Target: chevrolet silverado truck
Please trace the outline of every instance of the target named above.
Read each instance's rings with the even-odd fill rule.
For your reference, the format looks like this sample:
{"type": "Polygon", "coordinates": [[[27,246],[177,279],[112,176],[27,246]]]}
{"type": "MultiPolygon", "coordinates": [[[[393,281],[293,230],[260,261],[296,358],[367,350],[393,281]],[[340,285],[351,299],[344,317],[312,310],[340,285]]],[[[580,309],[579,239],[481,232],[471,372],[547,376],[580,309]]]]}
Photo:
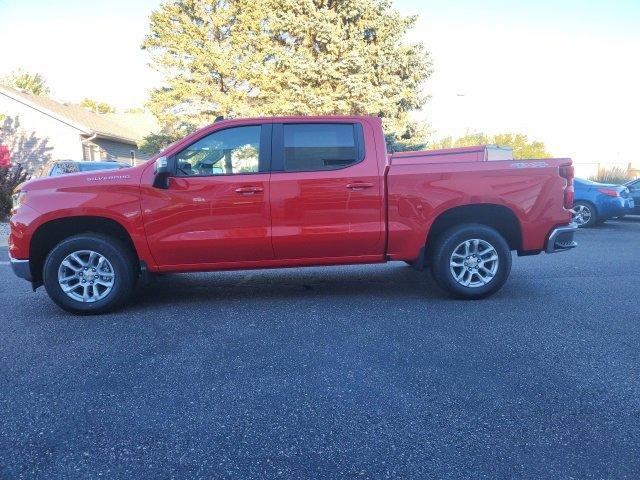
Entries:
{"type": "Polygon", "coordinates": [[[216,122],[178,141],[142,165],[116,171],[80,173],[28,181],[15,192],[8,251],[14,272],[37,288],[43,284],[51,299],[64,310],[82,314],[106,312],[123,304],[138,282],[162,273],[377,263],[403,260],[421,271],[428,266],[438,286],[453,296],[472,299],[485,297],[499,290],[510,274],[513,251],[522,256],[563,251],[575,247],[571,208],[573,203],[573,169],[571,159],[514,160],[507,149],[491,146],[387,154],[380,118],[353,116],[235,119],[216,122]]]}

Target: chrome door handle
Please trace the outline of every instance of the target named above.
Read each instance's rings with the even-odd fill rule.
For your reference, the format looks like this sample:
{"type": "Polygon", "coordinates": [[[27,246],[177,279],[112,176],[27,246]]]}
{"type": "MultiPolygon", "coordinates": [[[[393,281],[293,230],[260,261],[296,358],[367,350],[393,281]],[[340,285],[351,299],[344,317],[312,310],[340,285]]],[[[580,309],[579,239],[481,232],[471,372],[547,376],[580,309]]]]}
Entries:
{"type": "Polygon", "coordinates": [[[353,190],[358,190],[365,189],[373,187],[373,183],[365,183],[360,182],[356,183],[350,183],[346,185],[346,188],[353,190]]]}
{"type": "Polygon", "coordinates": [[[235,189],[235,192],[239,194],[247,195],[251,195],[257,193],[263,192],[263,188],[262,187],[252,186],[248,186],[244,187],[240,187],[235,189]]]}

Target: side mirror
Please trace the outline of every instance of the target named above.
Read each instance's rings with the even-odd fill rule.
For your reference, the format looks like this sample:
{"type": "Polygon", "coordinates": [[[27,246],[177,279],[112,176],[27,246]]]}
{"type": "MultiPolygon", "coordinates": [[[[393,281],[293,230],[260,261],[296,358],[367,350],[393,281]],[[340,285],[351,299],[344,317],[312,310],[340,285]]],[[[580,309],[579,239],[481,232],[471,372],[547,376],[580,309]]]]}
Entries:
{"type": "Polygon", "coordinates": [[[153,187],[162,189],[166,189],[170,186],[168,180],[171,175],[171,171],[170,164],[169,160],[164,156],[158,158],[155,162],[155,166],[153,187]]]}

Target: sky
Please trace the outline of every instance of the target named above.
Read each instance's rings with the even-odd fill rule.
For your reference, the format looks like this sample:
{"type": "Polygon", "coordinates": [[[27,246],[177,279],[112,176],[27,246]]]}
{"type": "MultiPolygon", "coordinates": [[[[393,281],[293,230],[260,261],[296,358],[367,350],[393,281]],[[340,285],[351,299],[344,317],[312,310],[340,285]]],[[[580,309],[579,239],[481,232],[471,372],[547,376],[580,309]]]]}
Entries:
{"type": "MultiPolygon", "coordinates": [[[[640,161],[637,151],[640,107],[640,0],[535,0],[526,1],[486,0],[396,0],[394,4],[402,13],[418,15],[418,22],[407,40],[424,42],[431,55],[434,71],[424,88],[431,98],[415,118],[429,121],[435,138],[463,135],[467,130],[489,133],[520,132],[545,142],[554,156],[571,157],[577,162],[627,163],[640,161]]],[[[143,105],[150,90],[162,80],[147,64],[148,56],[139,48],[147,31],[149,13],[160,4],[160,0],[0,0],[0,77],[19,67],[41,73],[47,78],[54,98],[76,102],[87,96],[110,103],[121,109],[143,105]]]]}

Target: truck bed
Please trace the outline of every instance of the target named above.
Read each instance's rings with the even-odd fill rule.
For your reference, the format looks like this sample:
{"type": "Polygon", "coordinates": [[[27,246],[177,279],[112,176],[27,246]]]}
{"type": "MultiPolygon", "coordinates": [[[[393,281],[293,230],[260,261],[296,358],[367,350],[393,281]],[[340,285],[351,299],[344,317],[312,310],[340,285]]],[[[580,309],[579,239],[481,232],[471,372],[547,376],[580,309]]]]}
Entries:
{"type": "Polygon", "coordinates": [[[397,153],[388,157],[386,176],[387,180],[388,226],[388,259],[404,259],[412,252],[419,250],[429,230],[440,214],[451,209],[493,204],[496,208],[505,207],[515,214],[520,225],[522,242],[517,249],[520,253],[542,251],[549,232],[558,225],[570,222],[572,214],[563,207],[566,181],[560,174],[560,167],[572,165],[569,158],[529,160],[495,160],[486,146],[443,150],[397,153]]]}

